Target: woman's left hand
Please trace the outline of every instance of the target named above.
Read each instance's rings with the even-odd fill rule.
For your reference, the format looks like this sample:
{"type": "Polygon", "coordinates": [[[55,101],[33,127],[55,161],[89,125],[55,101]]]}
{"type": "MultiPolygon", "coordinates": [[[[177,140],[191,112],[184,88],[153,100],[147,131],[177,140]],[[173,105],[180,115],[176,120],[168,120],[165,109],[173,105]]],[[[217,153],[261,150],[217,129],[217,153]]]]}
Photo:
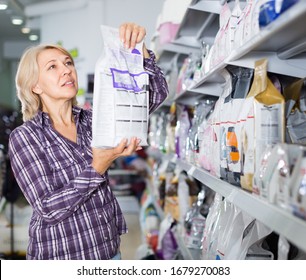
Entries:
{"type": "MultiPolygon", "coordinates": [[[[119,33],[120,39],[123,43],[126,49],[134,49],[137,43],[140,43],[145,38],[146,34],[146,30],[145,28],[134,23],[128,22],[120,25],[119,29],[119,33]]],[[[144,57],[148,57],[147,48],[146,50],[145,44],[143,48],[144,57]]]]}

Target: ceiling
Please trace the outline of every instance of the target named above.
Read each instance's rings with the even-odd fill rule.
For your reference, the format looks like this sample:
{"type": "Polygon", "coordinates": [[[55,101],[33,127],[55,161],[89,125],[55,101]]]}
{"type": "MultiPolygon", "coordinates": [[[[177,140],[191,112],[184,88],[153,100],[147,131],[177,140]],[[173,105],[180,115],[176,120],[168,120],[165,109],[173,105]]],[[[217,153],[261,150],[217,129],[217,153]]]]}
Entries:
{"type": "MultiPolygon", "coordinates": [[[[11,16],[21,16],[26,20],[25,12],[25,8],[30,5],[35,4],[46,2],[55,2],[61,0],[6,0],[8,7],[6,10],[0,10],[0,41],[4,41],[8,40],[13,41],[28,40],[29,34],[23,34],[21,31],[21,26],[16,26],[11,23],[11,16]]],[[[35,29],[34,32],[35,34],[39,34],[39,30],[35,29]]],[[[2,1],[0,0],[0,4],[2,1]]]]}

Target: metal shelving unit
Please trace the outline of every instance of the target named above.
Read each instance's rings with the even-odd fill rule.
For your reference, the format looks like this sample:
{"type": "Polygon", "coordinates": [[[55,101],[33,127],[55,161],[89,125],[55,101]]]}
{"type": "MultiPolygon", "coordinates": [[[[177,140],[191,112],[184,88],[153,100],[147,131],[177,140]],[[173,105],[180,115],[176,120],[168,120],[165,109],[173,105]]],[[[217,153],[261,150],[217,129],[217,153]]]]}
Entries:
{"type": "Polygon", "coordinates": [[[237,206],[242,210],[247,212],[252,216],[260,221],[278,233],[284,236],[294,244],[300,248],[306,251],[306,244],[305,240],[306,232],[306,222],[298,217],[293,216],[293,214],[277,206],[267,202],[261,199],[257,196],[217,178],[200,168],[180,160],[177,160],[176,163],[189,174],[215,191],[219,193],[229,201],[237,206]]]}
{"type": "MultiPolygon", "coordinates": [[[[254,68],[254,62],[259,59],[264,57],[268,59],[268,71],[278,74],[301,78],[306,76],[306,30],[304,26],[306,14],[306,1],[300,1],[281,15],[273,22],[264,28],[241,47],[234,49],[230,55],[223,61],[208,72],[200,81],[193,85],[180,95],[175,97],[174,101],[186,104],[194,102],[198,97],[198,95],[208,95],[218,97],[222,91],[223,82],[220,72],[228,65],[233,65],[250,68],[254,68]]],[[[277,206],[263,200],[257,196],[217,178],[202,169],[172,157],[171,161],[175,161],[179,166],[189,174],[223,196],[229,201],[233,203],[278,233],[281,234],[298,247],[306,252],[306,222],[283,209],[277,206]]],[[[175,55],[175,46],[179,45],[181,50],[193,50],[198,51],[196,42],[204,35],[205,31],[209,30],[209,36],[217,32],[216,26],[212,23],[214,18],[218,17],[221,8],[220,1],[207,1],[205,0],[199,1],[194,0],[191,4],[186,13],[176,37],[172,45],[171,55],[175,55]],[[202,25],[199,25],[197,19],[193,19],[195,14],[202,14],[202,25]],[[208,30],[209,23],[212,24],[208,30]]],[[[185,250],[186,258],[192,258],[191,253],[185,250]]],[[[161,62],[163,55],[163,50],[161,50],[161,62]]]]}
{"type": "MultiPolygon", "coordinates": [[[[239,48],[233,50],[231,54],[223,61],[219,64],[215,66],[199,81],[177,97],[177,100],[185,99],[185,95],[188,97],[190,93],[211,95],[211,91],[209,87],[206,89],[203,85],[208,82],[214,84],[216,88],[215,95],[220,94],[220,90],[224,81],[220,76],[220,71],[228,65],[233,65],[250,68],[254,68],[254,61],[264,57],[269,60],[268,67],[268,72],[301,78],[306,76],[306,31],[304,25],[306,14],[306,1],[300,1],[282,14],[273,22],[264,28],[247,42],[239,48]]],[[[197,31],[189,31],[190,34],[193,34],[193,38],[188,40],[180,41],[180,48],[191,51],[200,51],[195,46],[194,40],[200,40],[197,36],[197,31]],[[193,42],[190,46],[187,42],[193,42]]],[[[220,3],[217,1],[198,1],[195,5],[203,9],[203,13],[207,16],[210,2],[215,2],[220,3]]],[[[181,37],[180,33],[185,27],[181,27],[178,33],[177,38],[181,37]]],[[[201,28],[196,25],[192,25],[191,29],[201,28]]],[[[189,23],[186,19],[182,21],[182,25],[189,23]]],[[[178,43],[177,39],[170,45],[174,46],[178,43]]],[[[175,47],[173,47],[173,55],[175,54],[175,47]]],[[[161,52],[161,59],[163,54],[163,49],[161,52]]],[[[188,10],[185,16],[188,17],[188,10]]],[[[204,21],[203,25],[207,24],[204,21]]]]}

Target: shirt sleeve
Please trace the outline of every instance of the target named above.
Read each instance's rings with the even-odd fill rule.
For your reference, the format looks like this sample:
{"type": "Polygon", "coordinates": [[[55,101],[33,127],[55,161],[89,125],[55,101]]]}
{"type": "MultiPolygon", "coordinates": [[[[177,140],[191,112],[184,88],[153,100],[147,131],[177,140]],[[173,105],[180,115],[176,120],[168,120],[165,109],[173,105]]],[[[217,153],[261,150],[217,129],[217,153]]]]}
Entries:
{"type": "Polygon", "coordinates": [[[67,184],[60,186],[56,186],[52,185],[52,174],[42,146],[34,131],[23,127],[19,127],[10,134],[9,145],[9,156],[12,169],[17,182],[27,200],[37,214],[41,216],[45,221],[51,224],[55,224],[63,220],[79,208],[101,184],[106,178],[97,173],[90,164],[76,177],[67,184]]]}
{"type": "Polygon", "coordinates": [[[155,60],[155,56],[153,52],[150,50],[148,50],[150,57],[144,59],[144,68],[149,74],[149,111],[150,115],[154,110],[156,110],[161,103],[165,100],[168,95],[168,86],[164,75],[162,71],[157,64],[155,60]]]}

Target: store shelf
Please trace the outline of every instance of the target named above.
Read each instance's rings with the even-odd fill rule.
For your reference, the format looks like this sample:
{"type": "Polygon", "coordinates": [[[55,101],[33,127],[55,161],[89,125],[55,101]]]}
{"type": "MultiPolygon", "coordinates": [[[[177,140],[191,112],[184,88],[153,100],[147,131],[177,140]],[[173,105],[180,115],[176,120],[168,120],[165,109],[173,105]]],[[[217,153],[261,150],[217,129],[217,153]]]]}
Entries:
{"type": "Polygon", "coordinates": [[[190,7],[189,5],[189,9],[197,10],[201,11],[206,12],[217,14],[221,14],[220,13],[222,6],[220,1],[212,0],[206,0],[202,1],[198,1],[194,4],[191,3],[190,7]]]}
{"type": "Polygon", "coordinates": [[[121,175],[138,175],[138,171],[134,170],[117,169],[110,169],[109,171],[108,169],[108,173],[110,176],[121,175]]]}
{"type": "Polygon", "coordinates": [[[222,84],[205,83],[203,86],[198,87],[194,89],[189,89],[185,91],[181,94],[175,96],[174,101],[178,103],[181,103],[185,105],[190,105],[190,106],[194,105],[197,101],[205,97],[206,96],[212,97],[216,97],[217,98],[221,94],[223,87],[222,89],[222,84]]]}
{"type": "Polygon", "coordinates": [[[306,251],[306,243],[305,239],[306,233],[306,221],[294,216],[290,213],[276,206],[261,199],[257,196],[217,178],[202,169],[178,159],[176,162],[178,166],[187,172],[191,176],[195,178],[224,197],[230,202],[234,204],[242,210],[246,212],[266,225],[276,232],[284,236],[294,244],[305,251],[306,251]]]}
{"type": "Polygon", "coordinates": [[[179,29],[176,35],[175,39],[176,43],[181,38],[185,37],[190,40],[181,41],[180,44],[195,46],[195,41],[200,46],[198,40],[202,38],[203,36],[207,37],[214,38],[218,30],[219,26],[218,18],[217,14],[213,14],[197,10],[188,9],[183,19],[179,29]]]}
{"type": "MultiPolygon", "coordinates": [[[[174,53],[174,54],[178,53],[188,55],[193,52],[198,51],[199,51],[198,47],[197,46],[195,47],[189,45],[189,46],[177,44],[175,42],[173,43],[169,43],[162,47],[162,54],[165,55],[164,53],[170,52],[174,53]]],[[[173,58],[173,54],[172,55],[173,58]]]]}
{"type": "Polygon", "coordinates": [[[303,54],[306,50],[304,41],[300,39],[306,37],[305,21],[306,11],[306,1],[300,1],[282,14],[273,22],[263,29],[256,35],[242,46],[234,50],[231,54],[225,61],[226,64],[232,64],[250,68],[254,68],[254,59],[259,58],[266,57],[273,63],[269,63],[270,71],[276,73],[289,75],[299,77],[306,77],[306,61],[305,56],[302,61],[300,56],[298,59],[291,59],[298,54],[303,54]],[[281,59],[282,56],[288,58],[287,60],[281,59]],[[296,47],[297,45],[301,47],[297,51],[296,47]]]}
{"type": "MultiPolygon", "coordinates": [[[[306,31],[305,27],[306,9],[306,1],[300,1],[283,13],[277,19],[261,30],[248,41],[239,47],[234,49],[228,57],[215,66],[199,80],[179,95],[175,96],[173,101],[193,106],[197,100],[206,95],[218,98],[223,90],[224,80],[221,72],[229,65],[235,65],[241,67],[254,68],[256,61],[263,58],[268,59],[268,72],[299,78],[306,78],[306,31]]],[[[277,233],[282,235],[299,248],[306,251],[306,221],[279,207],[264,200],[258,196],[236,186],[230,184],[214,176],[200,168],[192,165],[173,156],[167,154],[167,158],[174,162],[184,171],[224,197],[230,202],[260,221],[277,233]]],[[[171,45],[171,50],[175,56],[175,46],[180,46],[181,50],[176,53],[181,53],[185,50],[185,56],[190,51],[196,52],[200,51],[200,43],[203,39],[212,45],[219,28],[218,22],[222,1],[198,1],[194,0],[187,9],[175,39],[171,45]]],[[[185,259],[194,259],[191,252],[185,247],[182,238],[179,242],[185,259]]],[[[247,2],[241,1],[241,9],[247,2]]],[[[235,1],[232,1],[228,4],[233,5],[235,1]]]]}
{"type": "Polygon", "coordinates": [[[268,69],[267,67],[268,72],[301,78],[304,78],[306,75],[306,54],[299,55],[299,57],[283,60],[278,57],[277,53],[273,52],[262,52],[252,51],[243,56],[242,58],[227,62],[229,64],[249,68],[254,68],[254,61],[264,58],[268,59],[268,69]]]}
{"type": "MultiPolygon", "coordinates": [[[[237,49],[233,50],[229,57],[211,69],[208,73],[179,96],[175,99],[183,102],[187,101],[186,96],[190,96],[194,99],[198,99],[195,95],[202,94],[216,96],[220,96],[222,91],[223,81],[219,72],[229,64],[248,68],[254,68],[254,61],[263,58],[267,58],[269,62],[268,65],[268,71],[273,73],[302,78],[306,76],[306,38],[306,31],[304,25],[306,14],[306,1],[300,1],[282,14],[273,22],[263,29],[250,40],[237,49]],[[203,85],[207,83],[212,83],[205,89],[203,85]],[[215,86],[216,90],[209,90],[208,87],[215,86]],[[194,94],[190,95],[191,91],[194,94]]],[[[203,24],[199,26],[193,22],[190,22],[185,19],[182,23],[182,27],[178,33],[176,41],[184,44],[184,48],[195,51],[200,51],[195,46],[198,39],[198,33],[203,24]],[[183,33],[188,33],[190,37],[179,36],[183,33]]],[[[199,1],[196,5],[200,11],[199,6],[206,6],[206,2],[216,2],[214,1],[199,1]]],[[[191,17],[186,11],[186,18],[191,17]]],[[[206,21],[208,16],[204,10],[206,21]]]]}

